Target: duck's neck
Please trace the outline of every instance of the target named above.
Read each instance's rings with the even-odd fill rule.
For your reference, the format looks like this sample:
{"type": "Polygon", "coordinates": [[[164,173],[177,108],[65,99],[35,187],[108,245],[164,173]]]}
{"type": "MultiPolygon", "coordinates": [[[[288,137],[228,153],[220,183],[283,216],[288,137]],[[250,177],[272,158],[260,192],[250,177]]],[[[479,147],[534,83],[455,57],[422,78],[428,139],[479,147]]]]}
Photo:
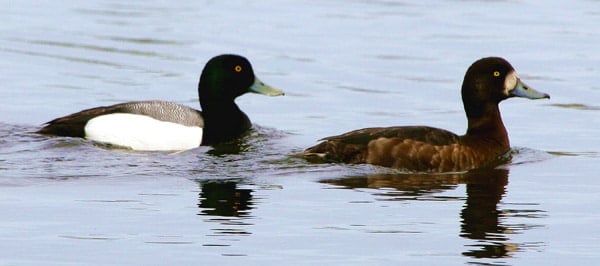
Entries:
{"type": "Polygon", "coordinates": [[[231,100],[219,101],[201,102],[202,112],[204,120],[204,128],[202,144],[205,145],[209,145],[234,139],[240,135],[251,127],[251,123],[247,115],[241,111],[237,105],[231,100]]]}
{"type": "Polygon", "coordinates": [[[510,147],[507,131],[503,124],[500,112],[497,104],[489,104],[479,108],[484,111],[475,114],[467,112],[468,124],[468,128],[465,137],[471,138],[493,143],[496,146],[504,150],[508,150],[510,147]]]}

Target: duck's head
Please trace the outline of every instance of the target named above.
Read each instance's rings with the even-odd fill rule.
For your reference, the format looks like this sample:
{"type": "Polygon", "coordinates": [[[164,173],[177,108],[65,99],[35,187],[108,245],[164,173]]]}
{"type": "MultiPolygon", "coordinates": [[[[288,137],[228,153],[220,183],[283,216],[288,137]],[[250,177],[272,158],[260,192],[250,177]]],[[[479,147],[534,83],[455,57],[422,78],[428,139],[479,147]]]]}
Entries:
{"type": "Polygon", "coordinates": [[[498,57],[488,57],[477,60],[469,67],[464,78],[462,88],[462,97],[464,106],[468,117],[475,117],[485,113],[486,108],[496,106],[501,101],[511,97],[521,97],[531,99],[551,98],[548,94],[537,91],[523,83],[515,70],[509,62],[502,58],[498,57]]]}
{"type": "Polygon", "coordinates": [[[255,76],[253,69],[249,61],[242,56],[230,54],[225,54],[214,57],[207,62],[200,77],[199,86],[199,96],[201,102],[216,102],[232,100],[248,92],[258,93],[270,96],[275,96],[284,95],[283,91],[279,90],[267,85],[255,76]]]}

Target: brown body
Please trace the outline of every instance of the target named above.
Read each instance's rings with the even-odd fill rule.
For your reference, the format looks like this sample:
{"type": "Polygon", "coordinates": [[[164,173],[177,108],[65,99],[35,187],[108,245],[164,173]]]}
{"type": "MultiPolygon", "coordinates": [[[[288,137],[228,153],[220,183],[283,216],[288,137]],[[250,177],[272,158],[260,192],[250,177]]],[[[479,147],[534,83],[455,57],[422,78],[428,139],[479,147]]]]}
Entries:
{"type": "Polygon", "coordinates": [[[516,96],[535,99],[542,98],[549,98],[548,94],[543,94],[525,86],[518,78],[511,65],[502,58],[483,58],[473,64],[466,73],[462,90],[463,102],[468,121],[468,128],[466,134],[459,136],[446,130],[423,126],[413,126],[378,128],[368,128],[352,131],[341,135],[324,138],[323,142],[306,150],[304,156],[315,157],[328,162],[365,163],[419,172],[450,172],[463,171],[499,163],[510,150],[509,138],[501,118],[498,103],[507,98],[516,96]]]}
{"type": "Polygon", "coordinates": [[[365,163],[420,172],[454,172],[477,168],[488,163],[492,163],[508,152],[510,148],[506,134],[497,138],[480,138],[476,136],[467,135],[459,136],[445,130],[422,126],[411,126],[409,127],[375,128],[368,128],[350,132],[343,135],[330,137],[318,145],[308,149],[306,153],[317,154],[325,154],[324,160],[330,162],[365,163]]]}

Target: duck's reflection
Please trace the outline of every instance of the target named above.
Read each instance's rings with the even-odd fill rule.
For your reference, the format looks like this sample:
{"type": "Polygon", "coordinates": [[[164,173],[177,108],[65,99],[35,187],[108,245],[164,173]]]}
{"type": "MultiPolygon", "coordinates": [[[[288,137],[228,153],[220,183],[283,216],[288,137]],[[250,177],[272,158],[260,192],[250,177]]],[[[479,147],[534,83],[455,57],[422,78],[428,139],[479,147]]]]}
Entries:
{"type": "Polygon", "coordinates": [[[500,169],[494,169],[490,170],[478,170],[470,172],[465,176],[467,198],[464,207],[461,212],[462,223],[461,226],[461,236],[466,238],[478,240],[486,240],[472,246],[477,248],[466,251],[463,255],[472,257],[483,258],[498,258],[511,256],[509,253],[517,250],[517,245],[508,243],[509,239],[507,236],[509,229],[500,221],[502,211],[498,209],[498,204],[502,198],[505,192],[505,188],[508,183],[508,170],[500,169]]]}
{"type": "Polygon", "coordinates": [[[207,216],[207,222],[214,222],[220,225],[218,228],[213,229],[215,235],[247,235],[251,233],[244,229],[250,224],[244,221],[250,216],[250,212],[253,208],[252,195],[253,190],[244,188],[239,188],[239,182],[235,180],[209,180],[205,181],[198,181],[201,188],[200,199],[198,206],[201,210],[198,215],[207,216]]]}
{"type": "Polygon", "coordinates": [[[505,218],[527,212],[529,217],[536,217],[530,213],[537,213],[541,210],[517,210],[499,209],[499,204],[505,192],[508,181],[509,171],[505,169],[482,169],[468,172],[464,174],[431,175],[421,174],[395,174],[373,175],[320,181],[324,183],[339,185],[348,188],[372,188],[377,190],[374,194],[378,196],[389,197],[394,200],[457,200],[457,198],[449,198],[435,195],[440,192],[457,187],[461,184],[466,184],[467,195],[464,206],[461,212],[461,237],[476,240],[475,244],[469,246],[463,255],[478,258],[498,258],[507,257],[520,248],[518,244],[510,243],[509,234],[532,227],[531,226],[513,225],[505,224],[505,218]]]}
{"type": "Polygon", "coordinates": [[[455,188],[459,183],[464,183],[462,175],[438,175],[416,174],[401,174],[397,175],[391,174],[383,174],[379,175],[373,175],[343,178],[341,179],[323,180],[319,182],[337,185],[352,189],[361,188],[384,189],[394,189],[393,191],[387,190],[374,193],[378,195],[386,196],[389,200],[416,200],[433,195],[436,193],[455,188]]]}

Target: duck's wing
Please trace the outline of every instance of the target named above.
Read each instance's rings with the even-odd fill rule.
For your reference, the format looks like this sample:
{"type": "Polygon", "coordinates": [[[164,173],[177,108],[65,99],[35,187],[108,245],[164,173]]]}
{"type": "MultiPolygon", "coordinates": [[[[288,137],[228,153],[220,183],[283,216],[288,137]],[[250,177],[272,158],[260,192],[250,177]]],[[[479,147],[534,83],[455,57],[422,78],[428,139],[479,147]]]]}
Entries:
{"type": "Polygon", "coordinates": [[[85,137],[85,126],[89,120],[99,116],[117,113],[125,113],[143,115],[148,116],[161,121],[171,122],[181,124],[188,126],[196,126],[203,127],[204,123],[201,112],[192,108],[177,103],[162,101],[137,101],[135,102],[129,102],[108,106],[97,107],[88,109],[55,119],[46,123],[44,127],[37,131],[37,133],[51,135],[77,137],[85,137]]]}

